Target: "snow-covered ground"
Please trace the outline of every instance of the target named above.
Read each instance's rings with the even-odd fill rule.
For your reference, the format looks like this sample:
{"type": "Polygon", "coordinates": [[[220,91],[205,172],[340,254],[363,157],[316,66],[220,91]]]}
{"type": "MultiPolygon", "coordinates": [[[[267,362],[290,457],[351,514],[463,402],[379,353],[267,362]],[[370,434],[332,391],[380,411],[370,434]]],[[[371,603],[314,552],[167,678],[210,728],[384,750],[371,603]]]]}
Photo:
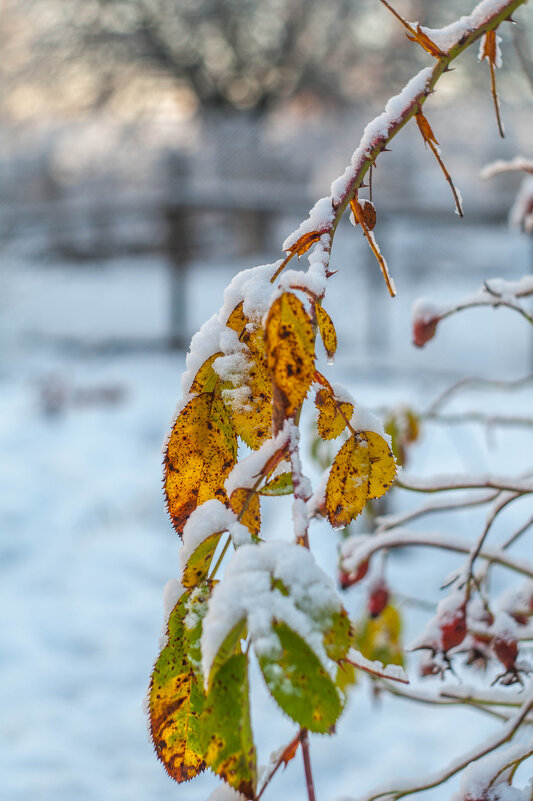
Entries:
{"type": "MultiPolygon", "coordinates": [[[[179,394],[185,355],[156,349],[167,328],[166,266],[154,260],[93,266],[46,266],[4,260],[0,305],[3,345],[0,361],[1,514],[0,563],[0,796],[7,801],[130,801],[205,800],[218,781],[208,773],[180,788],[166,776],[149,743],[142,703],[160,635],[163,585],[178,571],[178,542],[164,511],[161,490],[161,444],[179,394]],[[145,349],[102,349],[101,344],[129,339],[144,340],[145,349]]],[[[530,371],[531,338],[525,323],[506,311],[479,310],[445,322],[435,341],[420,353],[410,347],[410,306],[420,293],[444,302],[479,287],[482,276],[518,277],[528,266],[527,241],[499,229],[481,235],[452,228],[439,239],[417,228],[401,229],[399,224],[388,231],[388,258],[400,293],[388,311],[384,286],[380,296],[368,294],[369,270],[375,270],[353,230],[342,232],[327,308],[336,323],[342,345],[332,379],[348,384],[356,399],[370,406],[409,401],[419,408],[433,398],[450,377],[464,374],[520,376],[530,371]],[[406,268],[416,266],[417,286],[406,268]]],[[[475,711],[430,708],[387,697],[373,700],[362,680],[338,726],[338,737],[312,737],[312,757],[319,801],[359,795],[393,777],[419,776],[442,766],[496,730],[499,724],[475,711]]],[[[519,473],[531,464],[525,431],[486,432],[478,427],[460,427],[450,433],[434,426],[415,449],[410,469],[418,474],[465,470],[519,473]]],[[[433,551],[397,555],[391,561],[396,590],[435,602],[443,579],[458,563],[458,556],[433,551]]],[[[189,328],[194,331],[216,307],[235,266],[194,265],[187,288],[189,328]]],[[[256,676],[253,715],[261,758],[291,738],[294,726],[279,713],[256,676]]],[[[269,792],[271,798],[304,798],[303,771],[299,757],[275,780],[269,792]]],[[[334,570],[338,542],[326,525],[314,526],[311,543],[322,566],[334,570]]],[[[266,530],[284,536],[287,505],[268,498],[266,530]]],[[[453,516],[454,532],[476,537],[484,512],[453,516]]],[[[532,512],[515,504],[494,530],[494,542],[532,512]]],[[[505,412],[531,410],[531,390],[504,397],[505,412]]],[[[409,610],[407,640],[425,620],[428,612],[409,610]]],[[[361,590],[354,588],[344,597],[355,615],[362,604],[361,590]]],[[[455,408],[477,408],[485,396],[471,392],[455,408]]],[[[457,784],[452,782],[427,797],[445,801],[457,784]]],[[[451,525],[445,516],[431,518],[432,531],[451,525]]],[[[492,408],[501,410],[502,396],[493,396],[492,408]]],[[[416,682],[416,658],[408,670],[416,682]]]]}

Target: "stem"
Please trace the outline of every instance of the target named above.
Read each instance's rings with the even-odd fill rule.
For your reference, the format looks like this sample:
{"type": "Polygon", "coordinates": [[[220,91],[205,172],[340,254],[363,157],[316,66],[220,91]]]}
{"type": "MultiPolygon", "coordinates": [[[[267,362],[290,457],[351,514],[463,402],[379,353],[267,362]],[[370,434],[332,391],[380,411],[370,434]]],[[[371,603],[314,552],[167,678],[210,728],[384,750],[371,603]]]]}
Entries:
{"type": "Polygon", "coordinates": [[[451,177],[441,158],[437,145],[430,139],[425,139],[425,143],[427,143],[432,151],[451,189],[454,199],[457,213],[461,218],[464,217],[461,201],[458,194],[451,177]]]}
{"type": "Polygon", "coordinates": [[[505,138],[505,134],[500,112],[500,108],[496,85],[495,71],[495,67],[493,62],[489,58],[489,66],[491,82],[491,92],[493,100],[499,133],[501,138],[505,138]]]}
{"type": "Polygon", "coordinates": [[[316,801],[314,786],[311,767],[308,737],[308,733],[307,729],[302,729],[301,732],[300,737],[302,748],[302,752],[304,767],[308,798],[308,801],[316,801]]]}

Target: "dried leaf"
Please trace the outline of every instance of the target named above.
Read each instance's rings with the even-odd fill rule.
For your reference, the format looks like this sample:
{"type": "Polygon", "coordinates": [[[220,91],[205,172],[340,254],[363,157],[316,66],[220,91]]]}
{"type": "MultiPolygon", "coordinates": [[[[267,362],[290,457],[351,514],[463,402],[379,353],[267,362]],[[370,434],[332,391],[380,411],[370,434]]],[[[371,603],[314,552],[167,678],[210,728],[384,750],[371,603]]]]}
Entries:
{"type": "Polygon", "coordinates": [[[318,432],[324,440],[334,439],[340,435],[352,417],[354,409],[353,405],[348,402],[339,402],[331,393],[328,388],[321,388],[317,393],[315,399],[315,403],[319,411],[317,423],[318,432]]]}
{"type": "Polygon", "coordinates": [[[417,124],[425,142],[433,142],[438,146],[438,142],[427,119],[422,112],[423,111],[418,111],[415,116],[417,124]]]}
{"type": "MultiPolygon", "coordinates": [[[[350,204],[352,211],[355,224],[361,224],[363,232],[374,255],[380,267],[390,295],[392,298],[396,294],[393,281],[389,273],[388,266],[380,250],[373,233],[368,227],[365,218],[363,207],[357,199],[354,198],[350,200],[350,204]]],[[[373,219],[375,225],[375,216],[373,219]]]]}
{"type": "Polygon", "coordinates": [[[274,406],[274,429],[279,431],[285,419],[292,417],[296,414],[304,400],[314,375],[314,335],[311,321],[301,301],[293,293],[284,293],[275,300],[270,309],[266,325],[267,359],[268,368],[272,377],[274,406]]]}
{"type": "Polygon", "coordinates": [[[256,537],[259,533],[261,526],[261,518],[260,503],[258,493],[246,488],[237,488],[232,493],[230,499],[230,504],[231,508],[239,517],[241,523],[246,526],[252,535],[256,537]]]}
{"type": "Polygon", "coordinates": [[[415,115],[416,121],[425,143],[429,146],[435,157],[444,175],[446,180],[450,186],[455,203],[457,213],[460,217],[464,217],[461,199],[449,173],[442,160],[437,142],[430,125],[420,109],[415,115]]]}
{"type": "Polygon", "coordinates": [[[187,651],[190,646],[190,636],[186,630],[183,622],[186,615],[190,593],[184,593],[170,614],[167,632],[168,640],[155,665],[152,675],[149,692],[150,731],[156,752],[169,775],[178,782],[187,781],[205,769],[204,753],[200,743],[200,718],[204,703],[204,693],[201,683],[188,659],[187,651]]]}
{"type": "Polygon", "coordinates": [[[307,252],[312,245],[319,240],[323,232],[314,231],[303,234],[294,245],[287,249],[287,252],[298,254],[298,258],[307,252]]]}
{"type": "Polygon", "coordinates": [[[347,526],[364,508],[368,500],[382,496],[390,486],[396,474],[396,466],[393,455],[384,439],[374,432],[357,432],[341,448],[335,459],[331,469],[326,489],[326,503],[328,518],[333,527],[347,526]]]}
{"type": "Polygon", "coordinates": [[[164,458],[165,475],[164,484],[169,514],[176,530],[181,536],[185,524],[192,511],[205,501],[214,498],[226,503],[225,481],[236,461],[237,447],[235,433],[227,412],[221,400],[213,393],[202,393],[191,400],[179,414],[174,424],[167,446],[164,458]]]}
{"type": "Polygon", "coordinates": [[[332,320],[320,304],[317,303],[315,307],[316,310],[317,322],[320,333],[328,358],[332,360],[337,348],[337,335],[332,320]]]}
{"type": "Polygon", "coordinates": [[[498,42],[499,38],[495,30],[490,30],[482,37],[479,56],[479,60],[488,59],[491,81],[491,92],[500,136],[504,139],[505,135],[503,124],[501,117],[499,100],[496,85],[495,68],[501,66],[501,62],[499,56],[498,42]]]}
{"type": "Polygon", "coordinates": [[[416,27],[416,31],[412,29],[408,32],[406,32],[406,35],[409,40],[414,41],[421,45],[429,54],[437,58],[447,55],[447,53],[443,51],[432,41],[428,35],[423,32],[419,23],[416,27]]]}
{"type": "Polygon", "coordinates": [[[254,798],[257,779],[256,754],[251,727],[249,705],[248,660],[247,655],[242,653],[231,656],[216,672],[206,699],[201,723],[202,735],[202,744],[205,750],[207,764],[234,789],[250,799],[254,798]]]}

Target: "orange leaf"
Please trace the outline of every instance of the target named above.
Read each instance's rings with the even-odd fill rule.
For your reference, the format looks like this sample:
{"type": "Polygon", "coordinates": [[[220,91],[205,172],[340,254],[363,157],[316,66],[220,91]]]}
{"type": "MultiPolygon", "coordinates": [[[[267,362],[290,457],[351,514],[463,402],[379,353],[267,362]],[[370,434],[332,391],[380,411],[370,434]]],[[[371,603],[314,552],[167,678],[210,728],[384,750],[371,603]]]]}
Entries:
{"type": "Polygon", "coordinates": [[[427,119],[424,115],[420,109],[415,116],[417,124],[425,142],[433,142],[438,145],[438,142],[427,119]]]}
{"type": "Polygon", "coordinates": [[[414,41],[421,45],[429,54],[437,58],[447,55],[447,53],[443,52],[429,37],[428,35],[423,32],[420,25],[418,24],[415,31],[407,32],[406,35],[409,40],[414,41]]]}
{"type": "Polygon", "coordinates": [[[291,253],[296,253],[299,257],[305,253],[315,242],[319,240],[323,232],[314,231],[302,235],[294,245],[286,250],[291,253]]]}

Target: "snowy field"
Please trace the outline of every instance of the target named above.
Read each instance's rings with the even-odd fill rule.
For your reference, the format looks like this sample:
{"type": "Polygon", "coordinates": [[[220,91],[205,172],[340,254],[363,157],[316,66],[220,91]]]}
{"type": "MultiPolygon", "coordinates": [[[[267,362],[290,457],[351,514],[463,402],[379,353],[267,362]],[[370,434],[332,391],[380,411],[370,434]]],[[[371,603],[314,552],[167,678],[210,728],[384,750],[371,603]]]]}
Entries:
{"type": "MultiPolygon", "coordinates": [[[[177,572],[179,543],[167,519],[161,493],[161,445],[179,395],[185,354],[157,348],[166,331],[166,265],[155,260],[55,267],[13,258],[3,259],[0,298],[2,349],[0,360],[1,513],[0,566],[0,796],[7,801],[205,801],[218,781],[208,773],[180,788],[166,776],[149,743],[142,703],[160,635],[163,585],[177,572]],[[142,350],[118,347],[130,338],[144,342],[142,350]]],[[[531,336],[525,323],[507,311],[478,310],[445,322],[436,340],[420,352],[411,347],[409,320],[412,301],[422,294],[444,302],[476,290],[485,276],[518,277],[528,269],[528,241],[497,227],[488,232],[449,227],[443,235],[398,223],[387,230],[387,253],[400,295],[388,303],[383,286],[376,296],[364,244],[351,232],[341,231],[335,266],[340,267],[325,305],[336,324],[342,347],[329,376],[348,385],[357,400],[369,406],[409,402],[421,409],[452,379],[471,373],[491,377],[519,377],[531,372],[531,336]]],[[[497,729],[498,723],[476,711],[418,706],[385,696],[374,701],[362,680],[339,724],[337,738],[312,737],[312,758],[319,801],[362,795],[387,779],[418,777],[443,766],[497,729]]],[[[450,432],[434,426],[414,449],[410,470],[414,473],[464,471],[518,474],[531,464],[525,431],[488,432],[479,427],[461,426],[450,432]]],[[[390,580],[399,593],[435,602],[443,579],[458,563],[457,555],[423,551],[393,557],[390,580]]],[[[216,308],[236,266],[194,265],[187,288],[188,324],[191,334],[216,308]]],[[[295,727],[277,711],[256,676],[253,715],[260,756],[266,761],[271,750],[291,739],[295,727]]],[[[265,798],[304,799],[303,771],[299,757],[274,781],[265,798]]],[[[334,569],[338,542],[327,526],[316,524],[312,531],[312,547],[323,567],[334,569]]],[[[453,524],[455,533],[476,537],[484,512],[473,511],[466,515],[431,519],[432,531],[453,524]]],[[[493,411],[531,413],[532,391],[487,398],[493,411]]],[[[268,533],[286,537],[286,504],[267,500],[268,533]]],[[[494,529],[494,543],[532,512],[515,503],[494,529]]],[[[408,615],[407,641],[430,613],[412,609],[399,600],[408,615]]],[[[458,399],[454,409],[479,408],[486,396],[473,392],[458,399]]],[[[361,611],[362,593],[356,587],[343,597],[355,616],[361,611]]],[[[439,801],[450,798],[455,782],[425,795],[439,801]]],[[[411,659],[408,672],[417,684],[417,658],[411,659]]]]}

